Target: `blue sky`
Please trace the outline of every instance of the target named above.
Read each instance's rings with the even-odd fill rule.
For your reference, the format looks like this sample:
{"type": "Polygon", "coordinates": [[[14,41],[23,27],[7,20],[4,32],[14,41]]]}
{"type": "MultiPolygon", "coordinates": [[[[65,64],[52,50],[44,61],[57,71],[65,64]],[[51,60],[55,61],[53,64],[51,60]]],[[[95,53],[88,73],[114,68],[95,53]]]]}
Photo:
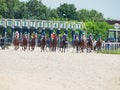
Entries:
{"type": "MultiPolygon", "coordinates": [[[[108,17],[112,19],[115,19],[120,20],[120,0],[42,0],[43,4],[44,4],[48,7],[52,8],[56,8],[60,6],[60,4],[66,3],[73,4],[75,5],[78,10],[81,9],[85,8],[83,9],[90,9],[88,10],[94,9],[98,11],[98,12],[102,12],[103,13],[105,18],[109,18],[108,17]]],[[[29,1],[27,0],[19,0],[22,1],[29,1]]]]}

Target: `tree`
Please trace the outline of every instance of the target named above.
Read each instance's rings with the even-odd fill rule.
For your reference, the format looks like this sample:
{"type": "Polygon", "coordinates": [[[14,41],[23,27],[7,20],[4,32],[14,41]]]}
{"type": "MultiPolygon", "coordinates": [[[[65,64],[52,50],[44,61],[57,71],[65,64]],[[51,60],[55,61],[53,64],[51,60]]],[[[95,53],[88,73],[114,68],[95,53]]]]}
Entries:
{"type": "Polygon", "coordinates": [[[26,3],[27,8],[29,16],[29,19],[45,19],[45,20],[49,18],[47,12],[48,10],[46,6],[44,5],[43,4],[41,1],[35,0],[28,0],[30,1],[26,3]]]}
{"type": "Polygon", "coordinates": [[[19,9],[20,4],[19,0],[6,0],[7,9],[8,9],[7,13],[7,17],[6,15],[5,18],[9,18],[13,19],[16,18],[16,15],[18,11],[20,8],[19,9]]]}
{"type": "Polygon", "coordinates": [[[59,5],[61,6],[57,8],[58,14],[59,17],[62,18],[67,18],[69,20],[75,20],[77,18],[75,17],[77,13],[76,10],[76,6],[75,8],[74,4],[69,4],[65,3],[61,5],[59,5]]]}
{"type": "Polygon", "coordinates": [[[57,19],[58,17],[57,9],[50,9],[50,18],[53,19],[57,19]]]}
{"type": "Polygon", "coordinates": [[[94,38],[95,38],[96,40],[99,33],[104,41],[107,37],[107,32],[109,28],[113,28],[114,27],[105,22],[96,22],[88,21],[86,22],[85,22],[87,29],[87,34],[90,35],[88,34],[92,33],[94,38]]]}
{"type": "Polygon", "coordinates": [[[0,0],[0,18],[4,17],[5,15],[6,17],[6,13],[8,10],[6,2],[6,0],[0,0]]]}
{"type": "Polygon", "coordinates": [[[82,9],[77,11],[78,15],[78,20],[81,21],[100,21],[104,20],[103,14],[98,12],[99,11],[93,10],[82,9]]]}
{"type": "Polygon", "coordinates": [[[86,9],[82,9],[77,11],[78,15],[78,21],[88,21],[89,19],[89,17],[90,11],[86,9]]]}
{"type": "Polygon", "coordinates": [[[89,16],[90,14],[89,18],[91,18],[91,21],[100,21],[104,20],[103,14],[98,12],[99,11],[93,10],[91,10],[89,16]]]}

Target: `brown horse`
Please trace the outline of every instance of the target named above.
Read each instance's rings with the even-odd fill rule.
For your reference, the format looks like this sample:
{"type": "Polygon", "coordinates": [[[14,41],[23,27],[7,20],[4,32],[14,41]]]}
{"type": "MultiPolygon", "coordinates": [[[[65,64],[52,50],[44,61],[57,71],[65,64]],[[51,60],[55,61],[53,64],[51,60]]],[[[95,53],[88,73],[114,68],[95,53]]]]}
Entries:
{"type": "Polygon", "coordinates": [[[91,52],[93,49],[93,44],[92,39],[88,39],[90,40],[87,42],[87,52],[91,52]]]}
{"type": "Polygon", "coordinates": [[[100,38],[96,43],[95,48],[94,46],[94,50],[98,49],[97,50],[98,53],[101,49],[102,47],[102,40],[100,38]]]}
{"type": "Polygon", "coordinates": [[[45,50],[46,42],[46,38],[44,36],[42,40],[40,40],[40,42],[41,52],[45,50]]]}
{"type": "Polygon", "coordinates": [[[74,40],[73,44],[73,48],[77,48],[76,49],[77,54],[79,50],[80,41],[76,39],[77,40],[74,40]]]}
{"type": "Polygon", "coordinates": [[[50,51],[56,51],[57,41],[57,37],[54,38],[54,39],[50,41],[50,48],[49,46],[50,51]]]}
{"type": "Polygon", "coordinates": [[[68,43],[67,38],[63,39],[65,40],[60,41],[60,48],[63,50],[61,52],[65,51],[63,52],[65,52],[66,47],[67,49],[67,45],[68,43]]]}
{"type": "Polygon", "coordinates": [[[86,46],[86,42],[85,39],[81,38],[80,43],[80,48],[82,53],[83,51],[84,50],[86,46]]]}
{"type": "Polygon", "coordinates": [[[35,40],[37,39],[33,38],[32,38],[30,42],[31,51],[33,51],[35,48],[36,43],[35,40]]]}
{"type": "Polygon", "coordinates": [[[17,50],[19,49],[19,38],[15,37],[13,41],[14,49],[17,50]]]}
{"type": "Polygon", "coordinates": [[[27,48],[27,46],[28,42],[26,37],[24,36],[23,35],[22,46],[22,50],[24,50],[24,52],[27,48]]]}

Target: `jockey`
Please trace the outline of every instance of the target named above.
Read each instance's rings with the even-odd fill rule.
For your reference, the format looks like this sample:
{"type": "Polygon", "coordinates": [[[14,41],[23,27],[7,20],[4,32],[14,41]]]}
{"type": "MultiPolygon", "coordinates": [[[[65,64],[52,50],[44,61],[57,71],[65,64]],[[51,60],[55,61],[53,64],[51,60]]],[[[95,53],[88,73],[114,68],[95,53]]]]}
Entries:
{"type": "Polygon", "coordinates": [[[41,37],[41,41],[45,36],[46,38],[46,34],[45,31],[43,33],[42,31],[41,37]]]}
{"type": "Polygon", "coordinates": [[[17,30],[15,33],[15,38],[19,39],[19,32],[17,30]]]}
{"type": "Polygon", "coordinates": [[[56,38],[56,34],[54,32],[51,34],[51,38],[52,40],[56,38]]]}
{"type": "Polygon", "coordinates": [[[31,36],[32,39],[35,39],[36,37],[35,33],[33,32],[31,36]]]}
{"type": "Polygon", "coordinates": [[[85,35],[83,31],[81,38],[81,40],[84,40],[85,39],[85,35]]]}
{"type": "Polygon", "coordinates": [[[24,33],[24,38],[27,38],[27,32],[24,33]]]}
{"type": "Polygon", "coordinates": [[[64,34],[62,37],[62,41],[66,39],[67,37],[65,33],[64,34]]]}
{"type": "Polygon", "coordinates": [[[92,37],[92,33],[90,33],[89,38],[89,40],[92,40],[93,36],[92,37]]]}
{"type": "Polygon", "coordinates": [[[79,40],[79,35],[77,31],[75,34],[75,40],[79,40]]]}

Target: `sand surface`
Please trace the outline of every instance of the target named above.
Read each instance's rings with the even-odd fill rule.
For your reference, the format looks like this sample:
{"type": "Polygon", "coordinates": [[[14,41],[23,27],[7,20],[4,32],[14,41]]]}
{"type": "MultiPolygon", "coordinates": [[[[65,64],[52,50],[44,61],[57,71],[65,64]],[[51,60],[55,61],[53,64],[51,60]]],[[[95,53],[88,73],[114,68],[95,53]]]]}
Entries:
{"type": "Polygon", "coordinates": [[[40,48],[36,48],[34,52],[28,51],[22,51],[21,49],[17,51],[13,50],[13,46],[8,50],[1,50],[0,48],[0,90],[120,90],[120,55],[115,55],[107,54],[109,55],[104,54],[90,53],[76,53],[69,49],[69,51],[65,53],[56,52],[40,52],[40,48]]]}

